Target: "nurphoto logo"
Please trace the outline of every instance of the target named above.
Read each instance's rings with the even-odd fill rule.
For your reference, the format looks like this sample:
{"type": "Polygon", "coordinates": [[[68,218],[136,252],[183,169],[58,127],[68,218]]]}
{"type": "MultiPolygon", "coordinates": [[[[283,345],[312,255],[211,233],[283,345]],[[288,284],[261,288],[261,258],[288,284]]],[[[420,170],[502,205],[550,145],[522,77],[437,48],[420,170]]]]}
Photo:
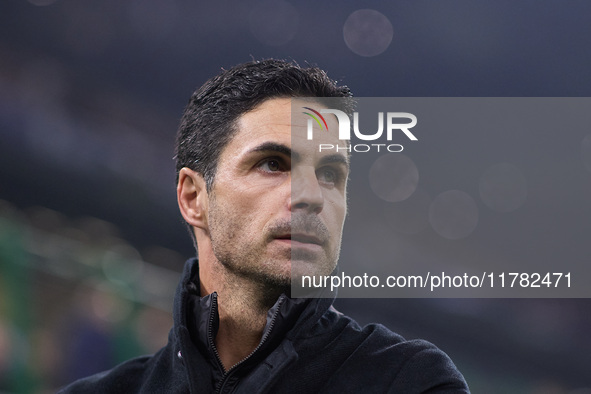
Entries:
{"type": "MultiPolygon", "coordinates": [[[[358,139],[364,141],[376,141],[383,138],[384,130],[386,131],[385,136],[386,141],[391,142],[395,133],[402,132],[410,141],[418,141],[417,137],[409,130],[417,125],[417,117],[411,113],[403,112],[378,112],[378,128],[376,132],[368,134],[361,132],[359,126],[359,112],[353,112],[353,127],[351,128],[351,121],[349,117],[345,112],[335,109],[321,109],[318,111],[308,107],[303,107],[306,111],[302,112],[310,117],[307,122],[307,140],[313,140],[314,130],[314,124],[317,124],[321,131],[328,131],[328,124],[322,114],[333,114],[336,118],[338,122],[338,139],[344,141],[351,141],[351,130],[358,139]]],[[[346,150],[350,152],[368,152],[374,150],[378,152],[382,150],[390,152],[401,152],[404,147],[400,144],[372,143],[373,144],[351,144],[347,143],[343,146],[331,144],[319,144],[319,151],[328,150],[346,150]]]]}

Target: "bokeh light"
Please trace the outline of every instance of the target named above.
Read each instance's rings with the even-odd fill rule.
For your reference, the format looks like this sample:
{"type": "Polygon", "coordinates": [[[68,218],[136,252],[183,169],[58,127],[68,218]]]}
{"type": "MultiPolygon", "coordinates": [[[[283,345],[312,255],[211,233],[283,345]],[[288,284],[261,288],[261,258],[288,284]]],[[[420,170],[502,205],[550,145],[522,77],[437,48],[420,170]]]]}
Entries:
{"type": "Polygon", "coordinates": [[[429,220],[433,229],[440,235],[445,238],[454,240],[464,238],[471,234],[477,225],[479,216],[478,209],[474,199],[464,192],[457,190],[449,190],[438,195],[431,204],[429,211],[429,220]]]}
{"type": "Polygon", "coordinates": [[[417,187],[419,179],[419,172],[414,162],[408,157],[402,154],[388,154],[380,157],[374,162],[369,172],[369,180],[371,188],[378,197],[389,202],[397,202],[405,200],[413,194],[417,187]]]}
{"type": "Polygon", "coordinates": [[[343,34],[345,42],[349,49],[359,56],[370,57],[378,55],[384,52],[389,46],[393,37],[393,28],[391,23],[387,17],[378,11],[371,9],[363,9],[353,12],[347,19],[343,28],[343,34]]]}

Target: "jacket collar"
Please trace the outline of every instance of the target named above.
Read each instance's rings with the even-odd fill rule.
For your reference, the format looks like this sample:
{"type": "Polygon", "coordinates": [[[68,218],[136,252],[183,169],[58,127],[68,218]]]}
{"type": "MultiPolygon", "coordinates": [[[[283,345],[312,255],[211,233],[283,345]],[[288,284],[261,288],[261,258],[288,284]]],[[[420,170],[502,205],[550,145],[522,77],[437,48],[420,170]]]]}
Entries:
{"type": "MultiPolygon", "coordinates": [[[[181,279],[175,295],[173,314],[175,330],[177,336],[180,329],[188,329],[194,344],[199,348],[200,352],[208,357],[213,364],[218,364],[215,348],[211,339],[217,334],[219,319],[217,308],[217,294],[213,293],[202,297],[199,294],[199,278],[198,261],[195,257],[188,260],[185,264],[181,279]]],[[[283,294],[267,314],[267,322],[263,335],[264,339],[250,359],[257,359],[267,354],[286,336],[295,337],[301,332],[305,332],[311,329],[331,306],[334,298],[316,298],[312,299],[298,298],[291,298],[283,294]]]]}

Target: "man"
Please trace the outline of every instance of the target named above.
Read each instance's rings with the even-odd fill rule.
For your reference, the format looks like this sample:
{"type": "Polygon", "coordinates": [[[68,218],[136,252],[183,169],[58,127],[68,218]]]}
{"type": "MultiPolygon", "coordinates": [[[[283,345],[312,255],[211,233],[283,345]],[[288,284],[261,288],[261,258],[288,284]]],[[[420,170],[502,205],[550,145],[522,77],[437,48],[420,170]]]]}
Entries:
{"type": "MultiPolygon", "coordinates": [[[[407,341],[380,325],[362,326],[333,309],[331,298],[289,298],[292,275],[327,275],[336,267],[346,211],[346,189],[349,161],[346,152],[319,152],[297,142],[305,134],[292,132],[305,129],[305,124],[292,114],[291,99],[295,98],[303,108],[325,108],[323,97],[341,97],[345,108],[351,105],[349,88],[337,86],[318,68],[303,68],[283,61],[267,60],[239,65],[211,79],[193,94],[182,118],[177,141],[177,193],[179,208],[196,244],[199,258],[188,261],[174,299],[174,323],[167,346],[154,355],[131,360],[111,370],[77,382],[64,389],[64,393],[132,393],[207,393],[214,392],[267,393],[366,392],[417,393],[422,392],[467,393],[467,385],[447,355],[428,342],[419,340],[407,341]]],[[[336,135],[319,134],[319,142],[336,143],[336,135]]],[[[329,129],[336,129],[336,120],[327,118],[329,129]]]]}

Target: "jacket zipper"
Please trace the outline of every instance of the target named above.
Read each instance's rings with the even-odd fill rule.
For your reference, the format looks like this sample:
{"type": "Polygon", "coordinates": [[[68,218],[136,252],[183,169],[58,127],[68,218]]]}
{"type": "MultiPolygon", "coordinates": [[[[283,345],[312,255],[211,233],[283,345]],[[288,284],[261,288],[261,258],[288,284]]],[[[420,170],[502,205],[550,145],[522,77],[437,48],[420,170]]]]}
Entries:
{"type": "MultiPolygon", "coordinates": [[[[213,338],[211,334],[211,325],[213,322],[213,313],[210,314],[210,327],[208,335],[209,336],[210,346],[212,346],[215,355],[219,364],[225,372],[217,388],[215,393],[221,393],[226,383],[230,377],[236,370],[237,368],[245,362],[257,352],[267,340],[274,327],[280,309],[286,297],[282,296],[277,305],[277,309],[274,314],[269,324],[269,328],[263,336],[260,342],[254,350],[242,360],[232,366],[229,370],[225,371],[217,350],[213,341],[213,338]]],[[[213,306],[217,309],[217,297],[214,297],[214,302],[213,306]]]]}
{"type": "MultiPolygon", "coordinates": [[[[208,339],[210,347],[212,348],[216,359],[220,367],[224,372],[224,377],[227,372],[226,372],[214,342],[212,334],[212,327],[214,319],[214,311],[218,312],[217,311],[217,294],[214,294],[212,298],[212,307],[210,312],[208,330],[208,339]]],[[[223,376],[222,379],[223,381],[223,376]]]]}

